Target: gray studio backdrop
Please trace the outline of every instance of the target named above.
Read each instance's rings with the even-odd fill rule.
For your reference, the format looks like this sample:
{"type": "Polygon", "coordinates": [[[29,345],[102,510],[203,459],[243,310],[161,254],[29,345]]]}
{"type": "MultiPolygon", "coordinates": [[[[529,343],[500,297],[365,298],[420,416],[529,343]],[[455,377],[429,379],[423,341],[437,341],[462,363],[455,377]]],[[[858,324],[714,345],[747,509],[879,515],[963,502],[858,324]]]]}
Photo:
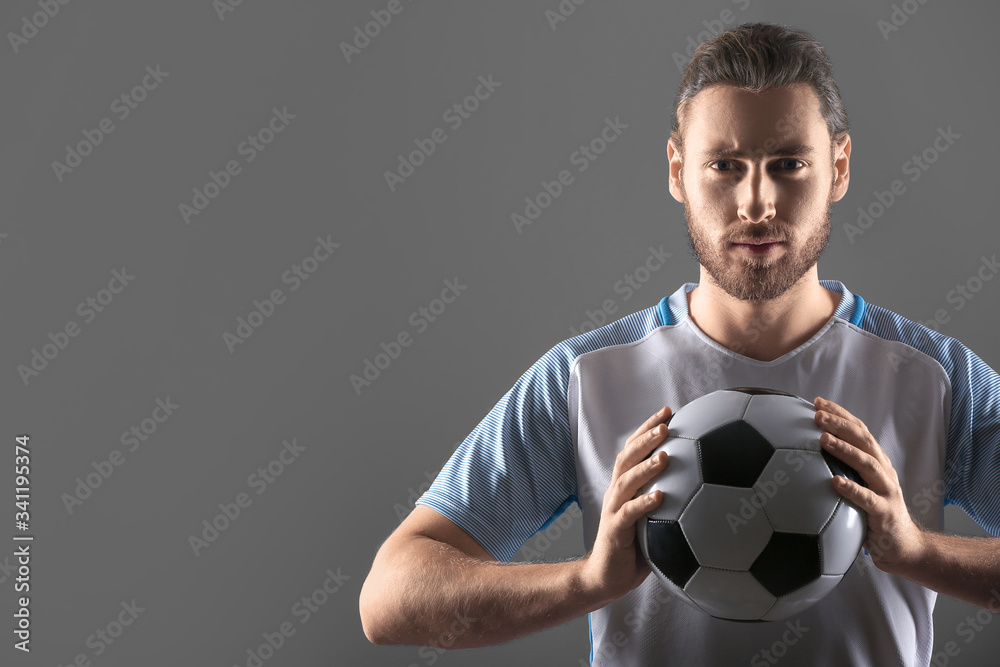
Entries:
{"type": "MultiPolygon", "coordinates": [[[[781,2],[716,0],[708,2],[418,2],[19,0],[3,3],[0,266],[3,331],[2,415],[0,597],[5,615],[3,665],[197,666],[264,665],[581,665],[589,653],[586,618],[505,645],[457,652],[370,645],[362,633],[357,599],[375,552],[456,447],[527,368],[553,345],[593,326],[645,308],[699,275],[685,243],[683,208],[668,194],[665,143],[681,69],[695,45],[737,22],[765,20],[807,29],[829,50],[852,124],[852,186],[834,210],[832,242],[820,263],[820,278],[839,279],[867,300],[953,335],[999,369],[1000,280],[992,280],[1000,238],[995,208],[997,8],[976,1],[781,2]],[[15,455],[18,435],[29,435],[30,493],[26,531],[15,525],[15,455]],[[30,584],[30,654],[15,648],[19,591],[30,584]],[[539,197],[563,169],[574,179],[550,200],[539,197]],[[619,128],[599,152],[581,153],[610,123],[619,128]],[[14,552],[30,543],[28,576],[19,576],[14,552]],[[525,225],[526,199],[545,203],[525,225]]],[[[936,665],[991,665],[1000,647],[1000,626],[967,605],[941,597],[936,614],[936,665]]],[[[583,553],[580,513],[572,511],[518,554],[555,561],[583,553]]],[[[966,515],[948,508],[949,529],[982,535],[966,515]]],[[[776,639],[762,629],[762,650],[776,639]]]]}

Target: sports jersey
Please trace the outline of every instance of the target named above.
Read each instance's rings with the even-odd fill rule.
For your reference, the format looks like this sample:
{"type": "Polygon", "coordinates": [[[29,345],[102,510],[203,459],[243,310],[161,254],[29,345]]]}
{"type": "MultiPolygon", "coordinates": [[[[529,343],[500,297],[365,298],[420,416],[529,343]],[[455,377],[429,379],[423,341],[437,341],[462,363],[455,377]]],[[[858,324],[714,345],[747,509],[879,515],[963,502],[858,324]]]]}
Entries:
{"type": "MultiPolygon", "coordinates": [[[[433,508],[468,532],[497,560],[509,561],[523,543],[576,501],[582,510],[585,550],[593,546],[616,455],[639,425],[665,404],[676,410],[696,398],[723,388],[754,386],[781,390],[810,400],[819,395],[834,401],[862,420],[890,458],[913,516],[930,530],[942,528],[945,503],[957,504],[994,537],[1000,532],[1000,375],[960,342],[867,301],[836,280],[821,280],[820,285],[842,296],[831,318],[809,340],[773,361],[758,361],[725,348],[701,331],[689,316],[687,294],[698,285],[688,282],[653,306],[554,345],[524,373],[461,444],[417,503],[433,508]]],[[[831,665],[927,666],[932,655],[934,591],[882,571],[862,551],[841,583],[822,600],[789,620],[751,623],[716,619],[674,597],[652,573],[638,588],[589,614],[592,665],[773,665],[770,649],[780,647],[787,664],[831,665]]]]}

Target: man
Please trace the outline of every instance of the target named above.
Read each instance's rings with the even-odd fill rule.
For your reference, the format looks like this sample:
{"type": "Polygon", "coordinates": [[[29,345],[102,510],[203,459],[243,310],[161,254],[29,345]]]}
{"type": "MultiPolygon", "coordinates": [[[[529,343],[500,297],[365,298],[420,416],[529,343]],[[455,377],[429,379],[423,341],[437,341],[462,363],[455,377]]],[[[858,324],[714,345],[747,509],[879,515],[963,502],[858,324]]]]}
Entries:
{"type": "Polygon", "coordinates": [[[430,644],[466,648],[503,642],[590,613],[593,665],[696,665],[769,664],[760,651],[783,637],[793,665],[926,665],[931,661],[933,607],[937,591],[1000,612],[1000,541],[940,535],[946,501],[960,505],[992,535],[1000,535],[1000,495],[993,490],[1000,475],[1000,376],[960,343],[863,300],[839,281],[818,279],[817,261],[830,237],[830,206],[847,192],[851,146],[846,115],[823,48],[806,33],[767,24],[744,24],[700,45],[683,75],[668,150],[671,194],[684,205],[691,247],[701,266],[698,285],[687,283],[656,305],[556,345],[531,367],[460,446],[410,515],[380,549],[360,597],[365,634],[375,643],[430,644]],[[666,438],[671,410],[716,389],[759,385],[814,399],[824,448],[859,471],[867,487],[837,478],[833,488],[868,512],[867,547],[834,591],[786,624],[718,620],[676,599],[651,574],[636,544],[635,521],[662,502],[662,494],[635,496],[642,485],[670,465],[665,453],[646,458],[666,438]],[[506,564],[524,541],[574,501],[582,507],[587,554],[580,560],[551,564],[506,564]]]}

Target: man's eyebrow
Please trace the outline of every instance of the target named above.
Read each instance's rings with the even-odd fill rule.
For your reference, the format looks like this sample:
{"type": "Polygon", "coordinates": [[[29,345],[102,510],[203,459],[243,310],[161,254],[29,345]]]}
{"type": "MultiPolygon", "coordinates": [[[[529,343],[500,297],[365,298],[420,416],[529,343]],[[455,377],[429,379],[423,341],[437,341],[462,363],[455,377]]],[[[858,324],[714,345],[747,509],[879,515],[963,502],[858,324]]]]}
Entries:
{"type": "MultiPolygon", "coordinates": [[[[767,156],[784,155],[811,155],[814,151],[810,145],[804,144],[791,144],[787,145],[774,147],[769,150],[765,146],[764,150],[755,151],[755,153],[762,154],[767,156]]],[[[736,149],[729,147],[717,148],[707,149],[701,152],[702,157],[718,160],[723,159],[747,157],[750,153],[746,151],[736,149]]]]}

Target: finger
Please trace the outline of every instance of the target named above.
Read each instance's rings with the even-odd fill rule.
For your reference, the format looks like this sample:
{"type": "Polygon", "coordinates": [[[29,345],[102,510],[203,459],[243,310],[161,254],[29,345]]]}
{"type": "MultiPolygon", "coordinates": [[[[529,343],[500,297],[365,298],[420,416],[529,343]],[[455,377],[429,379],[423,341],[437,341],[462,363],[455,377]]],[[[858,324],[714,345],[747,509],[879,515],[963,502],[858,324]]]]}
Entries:
{"type": "Polygon", "coordinates": [[[670,406],[665,406],[659,410],[648,418],[641,426],[639,426],[627,440],[627,442],[632,441],[651,429],[655,426],[668,420],[672,413],[670,406]]]}
{"type": "Polygon", "coordinates": [[[616,458],[612,480],[616,479],[645,459],[655,447],[662,443],[668,432],[667,426],[663,424],[658,424],[645,433],[627,443],[626,447],[621,450],[616,458]]]}
{"type": "Polygon", "coordinates": [[[832,427],[840,429],[846,429],[859,435],[863,433],[867,434],[867,428],[863,421],[855,416],[843,407],[831,401],[823,399],[818,399],[819,404],[816,415],[818,423],[821,422],[828,424],[832,427]]]}
{"type": "Polygon", "coordinates": [[[853,503],[869,514],[873,514],[878,509],[880,497],[873,491],[858,484],[853,481],[840,476],[835,476],[832,481],[832,485],[835,491],[847,500],[853,503]]]}
{"type": "Polygon", "coordinates": [[[874,457],[884,464],[887,460],[883,451],[865,425],[854,417],[848,417],[831,413],[824,409],[816,412],[816,422],[819,427],[840,439],[851,443],[866,453],[874,457]]]}
{"type": "Polygon", "coordinates": [[[626,502],[616,514],[619,530],[624,530],[630,528],[634,528],[635,524],[641,516],[651,511],[661,504],[664,496],[662,491],[657,490],[626,502]]]}
{"type": "Polygon", "coordinates": [[[814,405],[817,410],[822,409],[840,416],[853,417],[851,413],[842,406],[828,399],[817,397],[814,401],[814,405]]]}
{"type": "Polygon", "coordinates": [[[826,432],[820,439],[820,445],[838,459],[852,468],[859,474],[869,487],[875,490],[884,490],[888,487],[885,475],[885,471],[878,460],[866,452],[841,439],[826,432]]]}
{"type": "Polygon", "coordinates": [[[616,481],[611,500],[613,510],[635,497],[641,487],[663,471],[669,463],[669,458],[666,452],[659,452],[654,456],[641,461],[630,469],[623,471],[616,481]]]}
{"type": "Polygon", "coordinates": [[[817,397],[816,402],[816,423],[822,426],[828,425],[832,428],[860,428],[866,430],[863,422],[841,406],[831,401],[817,397]]]}

